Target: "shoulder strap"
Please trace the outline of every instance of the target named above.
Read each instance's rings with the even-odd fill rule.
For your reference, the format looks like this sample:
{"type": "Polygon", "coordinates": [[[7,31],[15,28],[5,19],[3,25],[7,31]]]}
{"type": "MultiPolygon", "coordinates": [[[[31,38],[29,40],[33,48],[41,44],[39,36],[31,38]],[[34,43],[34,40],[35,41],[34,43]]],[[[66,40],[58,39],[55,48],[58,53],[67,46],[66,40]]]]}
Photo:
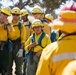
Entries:
{"type": "MultiPolygon", "coordinates": [[[[39,45],[43,48],[42,44],[41,43],[42,39],[44,38],[45,34],[43,31],[39,39],[38,40],[38,45],[39,45]]],[[[35,38],[35,34],[32,34],[32,42],[36,42],[35,38]]]]}
{"type": "Polygon", "coordinates": [[[31,27],[31,23],[30,21],[28,27],[30,28],[31,27]]]}
{"type": "Polygon", "coordinates": [[[59,41],[68,36],[74,35],[75,37],[76,35],[76,33],[70,33],[64,36],[60,39],[57,41],[59,41]]]}
{"type": "Polygon", "coordinates": [[[18,27],[20,31],[21,29],[21,22],[19,20],[18,27]]]}
{"type": "Polygon", "coordinates": [[[42,39],[44,38],[45,34],[43,31],[39,39],[38,40],[38,45],[42,46],[41,43],[42,39]]]}
{"type": "Polygon", "coordinates": [[[37,41],[35,39],[35,34],[32,34],[32,43],[37,41]]]}
{"type": "Polygon", "coordinates": [[[44,19],[42,19],[41,22],[43,23],[44,22],[48,22],[44,19]]]}

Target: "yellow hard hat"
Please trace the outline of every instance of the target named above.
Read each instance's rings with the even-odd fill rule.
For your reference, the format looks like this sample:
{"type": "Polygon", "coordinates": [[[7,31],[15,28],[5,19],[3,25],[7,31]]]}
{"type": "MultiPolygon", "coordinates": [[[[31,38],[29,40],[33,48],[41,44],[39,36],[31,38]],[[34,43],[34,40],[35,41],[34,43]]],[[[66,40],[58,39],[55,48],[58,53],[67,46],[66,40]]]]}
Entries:
{"type": "Polygon", "coordinates": [[[53,16],[51,14],[47,14],[46,13],[45,18],[51,21],[53,20],[53,16]]]}
{"type": "Polygon", "coordinates": [[[10,8],[6,7],[4,7],[1,9],[1,13],[2,12],[9,16],[11,15],[11,11],[10,8]]]}
{"type": "Polygon", "coordinates": [[[32,14],[40,14],[38,13],[42,14],[43,14],[43,12],[42,10],[39,6],[35,6],[32,11],[32,14]]]}
{"type": "Polygon", "coordinates": [[[32,28],[35,27],[40,26],[44,27],[43,26],[40,20],[36,19],[32,22],[32,28]]]}
{"type": "Polygon", "coordinates": [[[22,9],[21,12],[21,16],[25,16],[28,15],[28,11],[24,9],[22,9]]]}
{"type": "Polygon", "coordinates": [[[11,11],[12,14],[19,14],[20,16],[20,9],[18,7],[14,7],[11,11]]]}
{"type": "Polygon", "coordinates": [[[1,13],[1,8],[0,11],[1,13]]]}

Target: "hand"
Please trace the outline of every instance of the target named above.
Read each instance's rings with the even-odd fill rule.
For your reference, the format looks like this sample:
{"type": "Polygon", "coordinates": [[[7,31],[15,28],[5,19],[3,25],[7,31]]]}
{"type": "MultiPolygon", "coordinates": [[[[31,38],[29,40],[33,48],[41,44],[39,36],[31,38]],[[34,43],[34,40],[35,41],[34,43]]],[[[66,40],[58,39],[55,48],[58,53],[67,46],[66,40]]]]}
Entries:
{"type": "Polygon", "coordinates": [[[38,51],[35,55],[38,57],[42,54],[42,50],[38,51]]]}
{"type": "Polygon", "coordinates": [[[9,23],[7,18],[4,18],[4,23],[7,24],[9,23]]]}
{"type": "Polygon", "coordinates": [[[22,57],[23,55],[23,49],[19,49],[19,50],[16,55],[18,57],[22,57]]]}
{"type": "Polygon", "coordinates": [[[30,49],[36,46],[36,42],[33,42],[35,43],[31,43],[29,46],[29,50],[30,49]]]}

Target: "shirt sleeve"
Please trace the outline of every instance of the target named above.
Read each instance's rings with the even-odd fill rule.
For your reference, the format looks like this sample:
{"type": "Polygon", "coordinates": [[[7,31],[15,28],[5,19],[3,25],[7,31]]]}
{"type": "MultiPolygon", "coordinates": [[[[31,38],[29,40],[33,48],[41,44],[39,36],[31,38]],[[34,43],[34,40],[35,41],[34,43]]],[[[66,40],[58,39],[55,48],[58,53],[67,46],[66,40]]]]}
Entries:
{"type": "Polygon", "coordinates": [[[15,31],[13,27],[14,26],[11,26],[12,30],[11,32],[8,32],[8,37],[10,38],[15,36],[15,31]]]}
{"type": "Polygon", "coordinates": [[[31,37],[29,37],[27,41],[26,41],[24,45],[24,49],[25,51],[29,51],[29,48],[28,47],[31,42],[31,37]]]}
{"type": "Polygon", "coordinates": [[[25,28],[23,24],[22,26],[21,33],[21,43],[24,43],[26,40],[25,28]]]}
{"type": "Polygon", "coordinates": [[[51,57],[49,60],[49,53],[47,51],[48,47],[46,47],[43,51],[40,59],[36,73],[36,75],[52,75],[52,71],[50,67],[51,63],[50,62],[51,57]]]}

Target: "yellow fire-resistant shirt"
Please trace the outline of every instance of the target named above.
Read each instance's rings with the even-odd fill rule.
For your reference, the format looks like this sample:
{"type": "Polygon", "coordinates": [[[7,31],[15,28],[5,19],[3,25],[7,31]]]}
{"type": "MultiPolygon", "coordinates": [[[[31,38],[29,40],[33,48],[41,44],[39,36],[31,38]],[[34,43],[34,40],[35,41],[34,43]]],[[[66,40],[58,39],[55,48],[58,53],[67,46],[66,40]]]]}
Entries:
{"type": "Polygon", "coordinates": [[[27,40],[31,34],[31,27],[30,26],[32,25],[29,25],[29,21],[25,22],[24,23],[25,28],[26,40],[27,40]]]}
{"type": "Polygon", "coordinates": [[[21,28],[19,29],[18,25],[19,21],[17,24],[13,24],[11,21],[11,26],[12,26],[14,30],[13,31],[14,35],[10,35],[9,33],[9,39],[14,40],[19,39],[17,38],[21,38],[21,43],[24,43],[26,39],[25,30],[25,28],[23,24],[21,24],[21,28]]]}
{"type": "MultiPolygon", "coordinates": [[[[41,41],[41,45],[45,48],[49,43],[50,45],[51,40],[50,42],[50,38],[46,33],[44,37],[41,41]]],[[[25,48],[23,48],[27,51],[29,51],[28,47],[30,43],[31,45],[32,41],[32,34],[25,43],[25,48]]],[[[44,49],[42,47],[38,45],[39,46],[34,47],[34,52],[39,52],[37,51],[44,49]]],[[[40,37],[42,33],[40,35],[36,35],[35,33],[35,36],[36,44],[38,44],[38,40],[40,37]]]]}
{"type": "Polygon", "coordinates": [[[8,32],[8,31],[5,24],[2,25],[0,25],[0,41],[6,41],[8,38],[8,34],[13,35],[14,35],[13,32],[13,28],[11,32],[8,32]]]}
{"type": "Polygon", "coordinates": [[[48,23],[44,22],[43,23],[43,27],[44,25],[43,30],[44,32],[50,36],[51,32],[51,28],[48,23]]]}
{"type": "Polygon", "coordinates": [[[7,34],[7,29],[5,29],[5,25],[0,25],[0,41],[6,41],[8,37],[7,34]]]}
{"type": "Polygon", "coordinates": [[[42,54],[41,57],[38,67],[36,74],[37,75],[63,75],[64,71],[66,67],[71,61],[76,60],[76,35],[69,35],[71,36],[67,36],[63,38],[59,41],[57,42],[55,42],[49,45],[44,49],[42,54]]]}

